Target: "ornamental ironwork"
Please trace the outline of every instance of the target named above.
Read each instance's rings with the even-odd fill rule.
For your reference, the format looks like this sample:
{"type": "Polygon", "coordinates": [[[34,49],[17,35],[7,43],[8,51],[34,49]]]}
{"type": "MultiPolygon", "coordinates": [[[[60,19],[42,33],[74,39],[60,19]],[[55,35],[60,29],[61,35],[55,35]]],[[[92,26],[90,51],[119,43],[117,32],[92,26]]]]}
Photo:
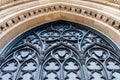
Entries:
{"type": "Polygon", "coordinates": [[[120,57],[119,50],[110,40],[100,33],[94,30],[82,25],[76,23],[60,20],[62,21],[57,21],[42,25],[39,27],[31,30],[25,33],[20,36],[15,40],[5,49],[3,53],[1,53],[0,60],[0,80],[119,80],[120,78],[120,57]]]}

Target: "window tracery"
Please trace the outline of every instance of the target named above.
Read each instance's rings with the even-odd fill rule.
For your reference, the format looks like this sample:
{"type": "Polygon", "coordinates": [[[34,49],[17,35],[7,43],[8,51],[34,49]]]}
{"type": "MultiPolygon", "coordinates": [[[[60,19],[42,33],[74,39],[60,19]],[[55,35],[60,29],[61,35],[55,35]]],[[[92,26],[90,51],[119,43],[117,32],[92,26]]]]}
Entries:
{"type": "Polygon", "coordinates": [[[37,29],[33,29],[18,40],[15,44],[10,44],[14,46],[13,47],[8,49],[6,53],[1,53],[1,57],[2,58],[4,54],[4,60],[1,59],[0,72],[0,79],[3,80],[116,80],[120,79],[119,74],[120,76],[120,55],[115,51],[117,47],[113,47],[115,46],[107,40],[105,40],[105,37],[100,36],[97,32],[92,29],[87,28],[84,26],[79,24],[79,25],[75,23],[64,21],[55,21],[57,22],[52,22],[48,24],[43,25],[37,29]]]}

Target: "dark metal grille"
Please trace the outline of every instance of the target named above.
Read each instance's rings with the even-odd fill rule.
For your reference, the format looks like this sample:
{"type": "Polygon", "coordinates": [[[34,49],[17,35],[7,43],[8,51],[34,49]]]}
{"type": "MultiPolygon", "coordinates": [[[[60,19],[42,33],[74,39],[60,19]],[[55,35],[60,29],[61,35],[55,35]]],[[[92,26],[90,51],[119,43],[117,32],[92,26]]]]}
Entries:
{"type": "Polygon", "coordinates": [[[94,30],[82,25],[70,22],[64,21],[57,21],[46,24],[45,24],[35,29],[30,30],[29,32],[25,33],[19,37],[10,44],[1,55],[0,60],[0,80],[119,80],[120,78],[120,55],[117,53],[119,49],[108,39],[106,37],[94,30]]]}

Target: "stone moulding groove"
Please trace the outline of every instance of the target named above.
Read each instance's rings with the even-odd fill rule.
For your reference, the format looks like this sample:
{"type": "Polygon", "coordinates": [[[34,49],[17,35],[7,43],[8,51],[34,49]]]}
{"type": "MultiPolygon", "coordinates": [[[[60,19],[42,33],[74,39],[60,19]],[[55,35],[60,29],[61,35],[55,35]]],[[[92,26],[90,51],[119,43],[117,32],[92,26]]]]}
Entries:
{"type": "Polygon", "coordinates": [[[108,15],[106,15],[103,13],[101,13],[97,11],[85,8],[86,7],[76,6],[65,4],[61,4],[61,3],[59,4],[54,4],[41,7],[39,7],[34,9],[28,10],[30,11],[25,11],[19,14],[17,14],[17,15],[10,18],[1,23],[0,24],[0,34],[4,33],[6,30],[15,25],[19,23],[24,20],[37,15],[42,15],[40,14],[56,11],[65,11],[75,13],[79,15],[81,15],[96,19],[105,23],[106,24],[107,24],[112,27],[119,31],[120,27],[120,23],[117,19],[117,21],[113,18],[108,15]]]}

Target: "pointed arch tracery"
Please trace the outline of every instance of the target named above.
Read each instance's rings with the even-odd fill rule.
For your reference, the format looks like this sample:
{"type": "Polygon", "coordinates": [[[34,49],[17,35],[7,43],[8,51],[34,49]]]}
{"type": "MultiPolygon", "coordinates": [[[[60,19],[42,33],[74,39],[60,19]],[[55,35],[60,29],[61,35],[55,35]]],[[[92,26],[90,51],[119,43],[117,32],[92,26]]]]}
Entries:
{"type": "Polygon", "coordinates": [[[80,56],[77,54],[80,54],[74,51],[77,51],[72,48],[68,46],[64,46],[66,45],[62,43],[59,44],[54,46],[49,49],[51,50],[46,51],[45,62],[43,64],[41,71],[43,76],[42,76],[41,80],[61,80],[63,79],[70,80],[74,79],[77,80],[81,79],[81,76],[82,74],[80,70],[81,70],[81,64],[78,60],[80,59],[80,56]],[[70,75],[74,75],[73,77],[70,75]]]}
{"type": "Polygon", "coordinates": [[[39,59],[39,54],[37,50],[33,48],[33,46],[27,44],[23,44],[25,45],[19,46],[15,48],[8,54],[7,55],[2,61],[4,62],[1,63],[0,70],[1,68],[0,73],[0,79],[3,80],[25,80],[27,76],[27,78],[28,80],[31,79],[35,80],[35,77],[39,63],[40,57],[39,59]]]}
{"type": "Polygon", "coordinates": [[[6,50],[1,54],[0,59],[0,79],[3,80],[26,80],[24,79],[31,80],[118,80],[120,79],[119,74],[120,76],[120,56],[118,52],[119,52],[117,48],[111,41],[101,34],[94,30],[82,25],[70,22],[59,20],[61,21],[57,21],[42,25],[43,26],[36,28],[38,29],[32,29],[31,31],[27,32],[19,37],[19,39],[15,39],[18,41],[13,41],[14,43],[10,44],[11,46],[10,48],[6,48],[6,50]]]}
{"type": "Polygon", "coordinates": [[[109,80],[107,79],[113,80],[117,80],[119,79],[118,75],[120,74],[119,69],[120,69],[119,58],[120,56],[113,51],[113,50],[108,47],[104,45],[97,44],[93,44],[95,45],[92,45],[86,50],[84,55],[85,57],[84,56],[85,60],[85,63],[87,67],[86,66],[89,76],[88,74],[88,79],[93,80],[97,79],[104,80],[109,80]]]}

